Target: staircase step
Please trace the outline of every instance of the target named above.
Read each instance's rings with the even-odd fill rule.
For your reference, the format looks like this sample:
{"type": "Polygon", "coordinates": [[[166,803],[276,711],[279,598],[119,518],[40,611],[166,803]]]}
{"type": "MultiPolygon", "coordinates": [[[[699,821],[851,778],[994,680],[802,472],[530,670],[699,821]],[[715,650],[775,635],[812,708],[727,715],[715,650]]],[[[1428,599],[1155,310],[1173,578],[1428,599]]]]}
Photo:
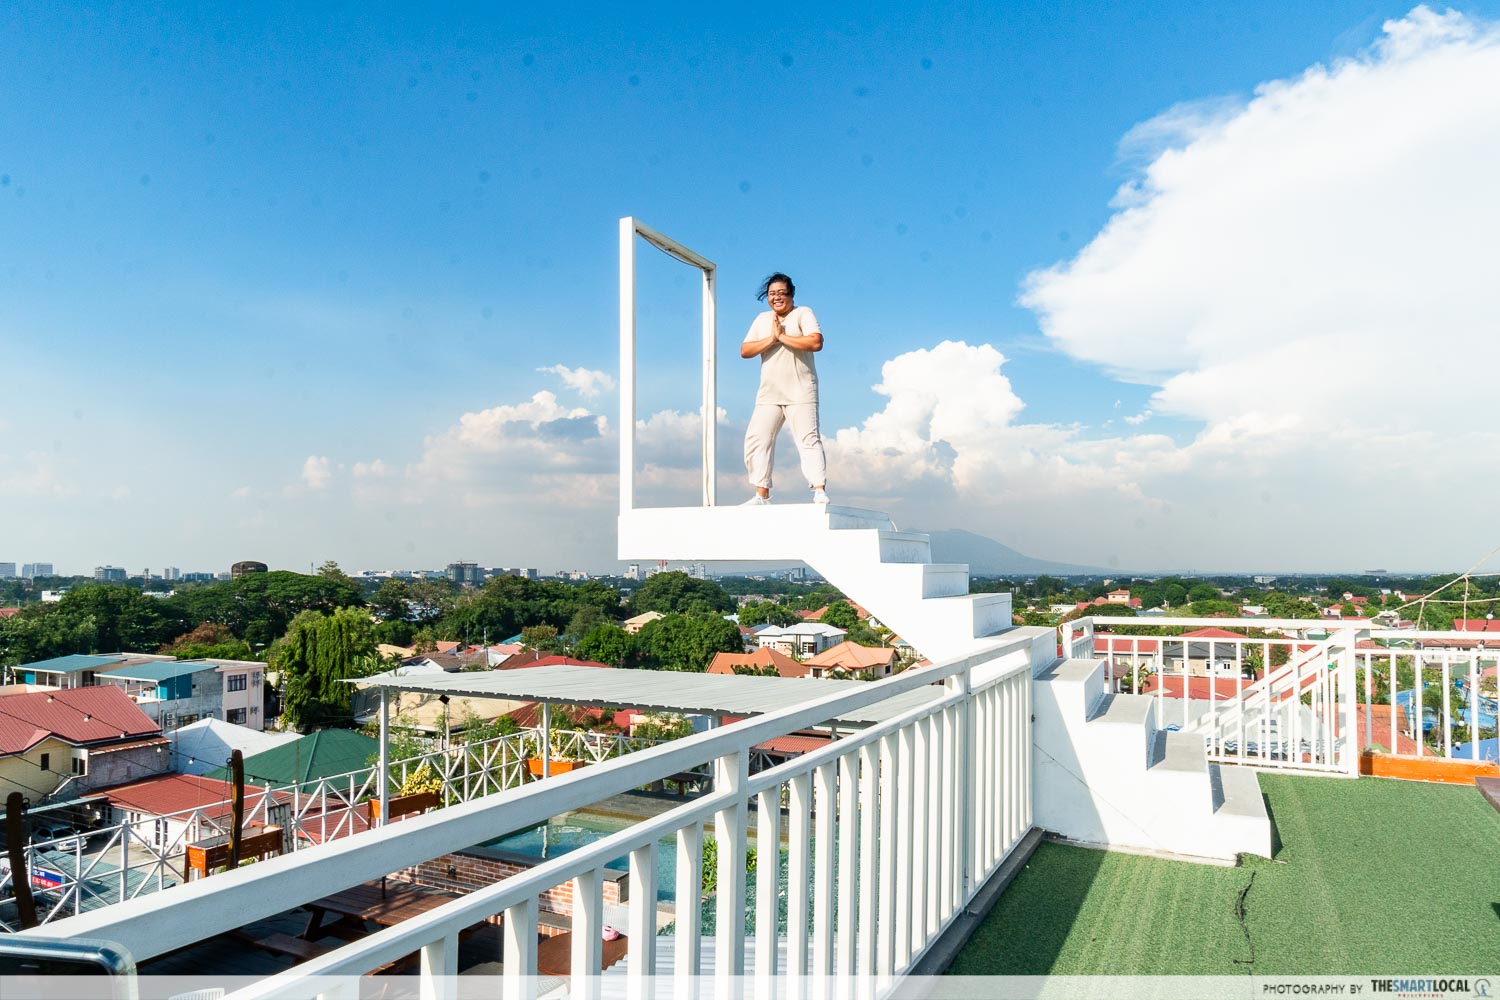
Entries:
{"type": "Polygon", "coordinates": [[[1146,727],[1153,721],[1154,713],[1153,697],[1145,695],[1106,694],[1096,705],[1094,714],[1088,720],[1093,725],[1146,727]]]}
{"type": "Polygon", "coordinates": [[[1223,801],[1218,812],[1223,815],[1244,817],[1261,820],[1269,819],[1265,802],[1260,788],[1256,772],[1253,768],[1233,765],[1214,765],[1218,770],[1223,790],[1223,801]]]}
{"type": "Polygon", "coordinates": [[[843,530],[867,528],[891,530],[895,530],[895,526],[889,515],[876,511],[840,505],[829,505],[825,508],[828,516],[828,528],[835,530],[843,530]]]}
{"type": "Polygon", "coordinates": [[[931,616],[934,623],[966,638],[988,637],[1012,627],[1010,593],[981,593],[936,598],[923,602],[923,610],[931,616]]]}
{"type": "Polygon", "coordinates": [[[885,563],[929,563],[931,554],[929,536],[922,533],[880,529],[878,533],[879,561],[885,563]]]}
{"type": "Polygon", "coordinates": [[[1152,767],[1167,772],[1181,772],[1197,775],[1206,773],[1208,765],[1205,745],[1201,735],[1178,731],[1162,730],[1156,733],[1153,748],[1152,767]]]}
{"type": "Polygon", "coordinates": [[[966,595],[969,591],[969,564],[946,564],[924,563],[922,567],[921,596],[926,599],[966,595]]]}

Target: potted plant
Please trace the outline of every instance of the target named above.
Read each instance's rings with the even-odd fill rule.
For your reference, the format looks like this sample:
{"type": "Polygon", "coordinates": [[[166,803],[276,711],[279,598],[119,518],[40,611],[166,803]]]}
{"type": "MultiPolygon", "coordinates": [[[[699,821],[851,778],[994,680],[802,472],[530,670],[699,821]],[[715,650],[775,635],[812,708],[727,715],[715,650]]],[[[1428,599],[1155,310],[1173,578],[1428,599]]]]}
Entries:
{"type": "MultiPolygon", "coordinates": [[[[550,772],[553,776],[566,773],[587,763],[569,749],[569,742],[562,732],[552,731],[549,747],[550,772]]],[[[527,768],[530,775],[538,778],[543,776],[543,764],[540,748],[540,733],[534,733],[523,742],[527,760],[527,768]]]]}

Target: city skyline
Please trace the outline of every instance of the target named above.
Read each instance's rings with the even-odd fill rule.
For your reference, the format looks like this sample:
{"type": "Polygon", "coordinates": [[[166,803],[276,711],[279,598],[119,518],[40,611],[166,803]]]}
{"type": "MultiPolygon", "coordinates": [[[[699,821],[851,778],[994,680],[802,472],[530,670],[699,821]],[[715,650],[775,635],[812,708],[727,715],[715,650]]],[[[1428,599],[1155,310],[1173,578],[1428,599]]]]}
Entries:
{"type": "MultiPolygon", "coordinates": [[[[268,11],[98,14],[23,3],[6,13],[16,52],[1,70],[11,148],[0,161],[0,345],[28,403],[0,414],[0,515],[6,546],[48,553],[58,567],[204,565],[252,557],[276,565],[411,566],[426,552],[454,552],[483,564],[615,568],[616,219],[633,214],[719,263],[720,499],[748,495],[737,458],[755,375],[732,351],[758,309],[753,289],[774,268],[793,274],[829,338],[819,362],[834,502],[888,510],[903,528],[967,528],[1036,557],[1134,572],[1308,572],[1377,565],[1399,572],[1465,569],[1500,541],[1489,534],[1500,442],[1468,385],[1500,362],[1484,237],[1500,220],[1491,167],[1500,155],[1500,4],[1451,9],[1338,3],[1229,10],[1182,4],[1079,13],[1040,3],[974,12],[836,6],[818,14],[698,12],[691,21],[600,8],[587,14],[268,11]]],[[[642,502],[692,503],[696,492],[696,279],[657,254],[640,263],[642,502]]],[[[801,500],[796,478],[778,483],[781,499],[801,500]]]]}

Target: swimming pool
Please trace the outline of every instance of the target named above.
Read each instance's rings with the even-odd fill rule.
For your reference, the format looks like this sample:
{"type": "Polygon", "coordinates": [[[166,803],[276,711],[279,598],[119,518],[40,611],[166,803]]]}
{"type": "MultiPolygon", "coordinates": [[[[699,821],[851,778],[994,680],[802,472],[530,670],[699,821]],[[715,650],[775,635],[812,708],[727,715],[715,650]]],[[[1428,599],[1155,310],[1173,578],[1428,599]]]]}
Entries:
{"type": "MultiPolygon", "coordinates": [[[[479,846],[540,859],[554,858],[593,843],[632,825],[632,821],[595,814],[570,814],[562,818],[555,818],[544,824],[517,831],[479,846]]],[[[668,837],[658,842],[657,861],[658,901],[674,901],[676,882],[676,838],[668,837]]],[[[607,861],[606,867],[616,871],[629,871],[628,855],[607,861]]]]}

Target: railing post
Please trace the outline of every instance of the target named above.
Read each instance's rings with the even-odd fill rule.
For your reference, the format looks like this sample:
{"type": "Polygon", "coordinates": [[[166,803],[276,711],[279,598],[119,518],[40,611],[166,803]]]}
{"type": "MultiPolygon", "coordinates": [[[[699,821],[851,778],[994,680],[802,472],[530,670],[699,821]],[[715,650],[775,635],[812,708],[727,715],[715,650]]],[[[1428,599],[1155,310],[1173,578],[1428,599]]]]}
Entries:
{"type": "Polygon", "coordinates": [[[627,1000],[653,1000],[655,979],[657,933],[656,916],[658,895],[657,854],[658,844],[654,841],[630,852],[628,884],[630,898],[628,931],[630,956],[628,968],[627,1000]]]}
{"type": "Polygon", "coordinates": [[[1339,743],[1347,756],[1343,769],[1350,777],[1359,777],[1359,750],[1357,746],[1356,697],[1355,667],[1356,661],[1355,634],[1351,629],[1344,633],[1344,648],[1341,654],[1339,673],[1339,714],[1344,737],[1339,743]]]}
{"type": "Polygon", "coordinates": [[[389,712],[389,688],[382,686],[380,690],[380,725],[378,755],[379,774],[377,787],[380,812],[379,826],[385,826],[389,812],[389,749],[390,735],[389,712]]]}
{"type": "Polygon", "coordinates": [[[456,934],[451,934],[422,946],[420,952],[419,995],[422,1000],[451,1000],[455,995],[456,978],[458,973],[458,942],[456,934]]]}
{"type": "Polygon", "coordinates": [[[963,672],[950,680],[962,698],[958,704],[959,718],[956,752],[958,769],[957,784],[963,791],[957,807],[959,883],[959,898],[956,905],[961,909],[966,905],[976,889],[973,856],[976,787],[974,761],[975,735],[974,700],[971,687],[972,667],[966,667],[963,672]]]}
{"type": "Polygon", "coordinates": [[[536,897],[531,897],[505,909],[502,930],[503,944],[502,963],[503,967],[502,1000],[533,1000],[537,992],[536,959],[538,922],[536,897]]]}
{"type": "Polygon", "coordinates": [[[581,873],[573,879],[572,889],[573,899],[571,965],[571,996],[584,1000],[597,1000],[601,991],[603,908],[601,871],[597,868],[581,873]]]}
{"type": "MultiPolygon", "coordinates": [[[[747,808],[744,796],[739,794],[730,806],[716,812],[715,819],[718,864],[716,902],[716,945],[715,1000],[737,1000],[742,990],[744,973],[745,909],[745,862],[747,846],[747,808]]],[[[714,760],[714,783],[716,792],[742,792],[748,779],[748,750],[743,750],[714,760]]]]}

